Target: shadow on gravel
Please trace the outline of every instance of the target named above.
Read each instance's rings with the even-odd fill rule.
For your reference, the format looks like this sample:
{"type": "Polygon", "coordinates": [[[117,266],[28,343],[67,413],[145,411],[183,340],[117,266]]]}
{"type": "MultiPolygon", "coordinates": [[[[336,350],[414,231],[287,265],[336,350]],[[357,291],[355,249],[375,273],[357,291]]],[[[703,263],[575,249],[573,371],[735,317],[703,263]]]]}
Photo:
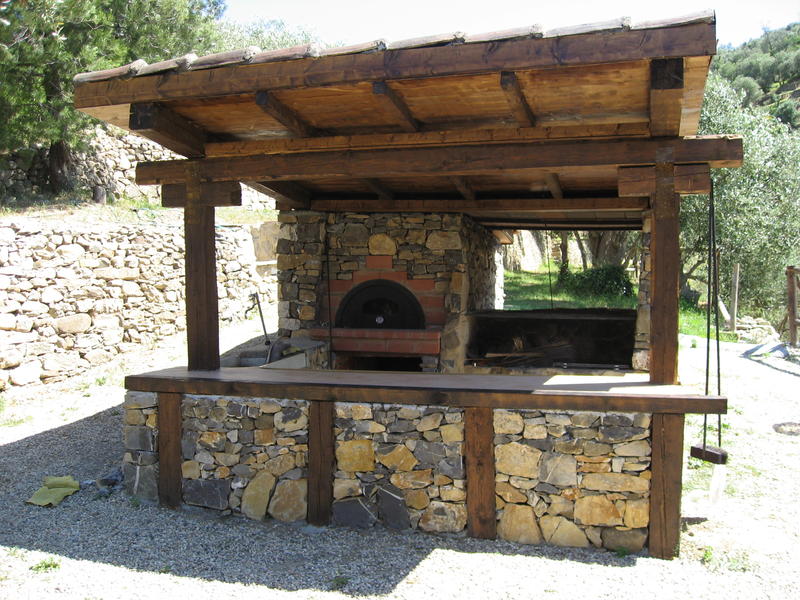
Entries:
{"type": "MultiPolygon", "coordinates": [[[[761,361],[758,357],[753,357],[747,356],[743,354],[741,357],[747,359],[751,362],[779,372],[783,373],[797,377],[800,377],[800,373],[795,370],[785,369],[773,364],[761,361]]],[[[790,362],[797,364],[799,364],[792,360],[790,362]]]]}
{"type": "MultiPolygon", "coordinates": [[[[272,520],[258,523],[237,517],[220,517],[210,511],[139,506],[120,491],[107,498],[99,498],[93,488],[81,490],[54,508],[38,508],[24,502],[39,486],[44,476],[73,474],[80,481],[99,478],[119,464],[121,457],[121,407],[114,407],[89,417],[0,447],[0,545],[36,550],[73,559],[109,564],[136,570],[231,583],[253,584],[281,590],[337,590],[351,596],[390,594],[413,569],[425,577],[426,561],[441,552],[534,557],[541,559],[519,576],[532,582],[537,569],[559,569],[562,561],[623,567],[636,566],[638,556],[619,556],[610,552],[542,546],[520,546],[501,541],[396,532],[380,527],[364,531],[280,523],[272,520]]],[[[458,562],[458,556],[449,556],[447,562],[458,562]]],[[[441,577],[441,567],[430,567],[441,577]]]]}

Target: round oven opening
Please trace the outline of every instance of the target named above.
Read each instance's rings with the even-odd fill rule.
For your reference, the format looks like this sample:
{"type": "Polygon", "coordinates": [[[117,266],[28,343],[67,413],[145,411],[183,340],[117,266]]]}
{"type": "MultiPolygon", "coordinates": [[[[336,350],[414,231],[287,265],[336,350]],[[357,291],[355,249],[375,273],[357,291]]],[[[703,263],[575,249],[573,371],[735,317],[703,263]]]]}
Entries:
{"type": "Polygon", "coordinates": [[[414,295],[407,288],[393,281],[381,279],[375,279],[360,284],[349,291],[342,300],[336,315],[335,326],[341,328],[394,329],[425,329],[424,313],[420,304],[414,295]]]}

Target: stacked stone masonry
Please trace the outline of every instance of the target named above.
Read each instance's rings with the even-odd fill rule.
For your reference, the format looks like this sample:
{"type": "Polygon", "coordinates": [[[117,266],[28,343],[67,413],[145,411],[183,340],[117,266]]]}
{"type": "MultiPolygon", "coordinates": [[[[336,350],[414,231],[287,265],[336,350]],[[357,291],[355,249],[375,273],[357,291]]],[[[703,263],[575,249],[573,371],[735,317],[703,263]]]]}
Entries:
{"type": "Polygon", "coordinates": [[[579,412],[569,414],[543,411],[516,411],[494,410],[496,485],[496,503],[498,519],[498,536],[511,541],[528,544],[548,543],[562,546],[587,547],[591,545],[616,550],[623,548],[634,553],[642,549],[646,541],[649,517],[650,463],[650,414],[610,414],[579,412]]]}
{"type": "MultiPolygon", "coordinates": [[[[182,228],[159,225],[99,225],[79,227],[72,225],[50,225],[40,222],[20,221],[4,223],[0,228],[0,387],[51,381],[78,373],[93,365],[106,362],[120,352],[131,350],[139,344],[150,344],[184,328],[184,244],[182,228]]],[[[217,231],[217,273],[221,320],[243,319],[252,292],[259,291],[263,302],[275,301],[275,278],[257,274],[252,239],[246,230],[236,227],[219,227],[217,231]]]]}
{"type": "Polygon", "coordinates": [[[650,346],[650,317],[651,287],[652,281],[650,245],[651,241],[651,218],[648,214],[643,221],[642,244],[642,250],[640,262],[639,287],[637,306],[637,315],[632,365],[635,370],[649,370],[650,346]]]}
{"type": "MultiPolygon", "coordinates": [[[[602,548],[638,552],[646,544],[649,521],[651,415],[495,409],[493,426],[498,537],[516,543],[602,548]]],[[[366,528],[379,524],[400,530],[417,530],[440,533],[462,533],[466,530],[469,483],[465,475],[463,409],[435,406],[335,403],[335,451],[332,516],[333,525],[366,528]]],[[[258,521],[273,518],[287,522],[307,518],[308,406],[305,401],[265,398],[185,395],[182,401],[182,495],[184,503],[245,516],[258,521]]],[[[124,468],[127,492],[152,501],[158,500],[158,410],[156,393],[128,392],[125,403],[124,468]]]]}

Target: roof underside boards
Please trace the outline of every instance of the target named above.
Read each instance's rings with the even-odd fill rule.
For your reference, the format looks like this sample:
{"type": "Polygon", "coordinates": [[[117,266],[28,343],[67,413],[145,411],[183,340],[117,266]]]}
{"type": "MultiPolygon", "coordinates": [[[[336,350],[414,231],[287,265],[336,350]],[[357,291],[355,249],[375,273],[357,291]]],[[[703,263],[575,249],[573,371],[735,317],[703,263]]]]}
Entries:
{"type": "MultiPolygon", "coordinates": [[[[334,207],[377,199],[375,211],[413,200],[467,202],[504,200],[502,215],[487,214],[466,203],[464,209],[487,223],[496,217],[540,223],[540,214],[530,210],[510,211],[512,199],[524,204],[540,198],[616,198],[618,167],[653,164],[653,149],[640,147],[631,153],[615,145],[608,160],[597,160],[572,143],[675,138],[696,133],[707,72],[716,44],[713,12],[674,20],[633,26],[622,20],[543,33],[537,26],[479,35],[450,34],[388,44],[381,41],[348,47],[318,50],[310,46],[264,52],[254,48],[198,58],[191,55],[149,66],[140,61],[113,70],[76,76],[75,104],[86,113],[152,139],[188,157],[202,159],[199,170],[204,181],[240,181],[268,186],[278,198],[295,207],[334,207]],[[542,152],[552,159],[536,159],[542,152]]],[[[559,218],[576,222],[641,223],[642,206],[626,213],[597,204],[597,211],[565,211],[559,218]]],[[[685,153],[675,161],[733,167],[741,158],[728,137],[713,148],[685,153]]],[[[142,183],[179,183],[184,169],[172,163],[142,166],[137,176],[142,183]]],[[[592,148],[601,153],[610,149],[601,145],[592,148]]]]}

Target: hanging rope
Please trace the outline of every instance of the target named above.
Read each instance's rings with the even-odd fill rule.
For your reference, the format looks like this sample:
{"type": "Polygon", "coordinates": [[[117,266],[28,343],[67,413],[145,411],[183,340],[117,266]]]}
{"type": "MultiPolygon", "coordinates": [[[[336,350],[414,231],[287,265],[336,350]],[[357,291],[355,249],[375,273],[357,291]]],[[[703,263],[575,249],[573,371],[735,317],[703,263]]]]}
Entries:
{"type": "MultiPolygon", "coordinates": [[[[706,314],[706,333],[707,337],[706,354],[705,389],[705,395],[709,395],[711,367],[710,363],[711,351],[711,313],[713,305],[715,327],[716,343],[717,395],[721,395],[720,328],[719,321],[719,271],[718,267],[719,257],[716,241],[716,233],[714,188],[712,183],[709,199],[708,234],[708,286],[706,314]]],[[[708,415],[704,413],[703,424],[703,437],[702,446],[691,446],[690,455],[696,458],[716,464],[726,464],[728,455],[726,451],[722,449],[722,414],[717,415],[718,424],[717,431],[718,447],[707,446],[708,415]]]]}

